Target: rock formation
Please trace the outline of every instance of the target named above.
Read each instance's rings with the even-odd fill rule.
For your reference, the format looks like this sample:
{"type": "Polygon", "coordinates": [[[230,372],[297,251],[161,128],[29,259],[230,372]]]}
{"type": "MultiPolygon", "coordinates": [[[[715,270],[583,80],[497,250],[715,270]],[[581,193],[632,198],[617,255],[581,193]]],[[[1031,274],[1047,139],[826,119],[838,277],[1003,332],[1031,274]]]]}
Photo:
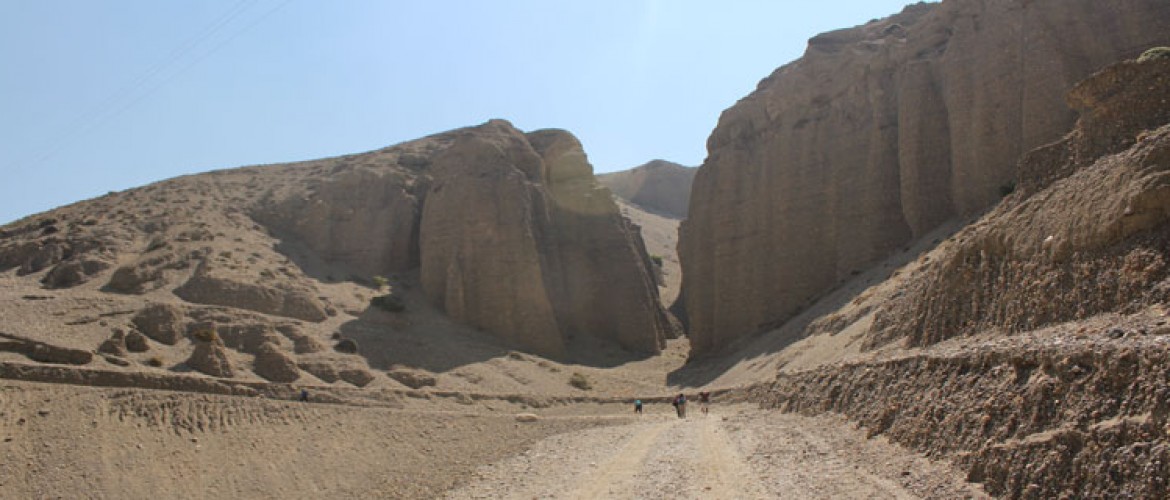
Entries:
{"type": "Polygon", "coordinates": [[[1130,312],[1170,299],[1170,154],[1170,59],[1143,62],[1127,62],[1105,69],[1074,88],[1068,101],[1083,112],[1076,129],[1063,140],[1027,154],[1020,164],[1021,189],[978,222],[942,244],[928,264],[904,286],[905,292],[884,305],[876,316],[871,346],[905,338],[914,347],[991,329],[1013,333],[1108,312],[1130,312]]]}
{"type": "Polygon", "coordinates": [[[629,170],[598,175],[597,180],[612,191],[615,196],[655,213],[679,219],[686,218],[693,181],[698,169],[663,160],[654,160],[629,170]]]}
{"type": "Polygon", "coordinates": [[[709,156],[696,176],[688,218],[680,229],[680,253],[684,274],[683,296],[694,355],[710,353],[744,335],[782,323],[842,281],[949,219],[974,214],[996,202],[1016,182],[1015,161],[1021,153],[1061,137],[1075,118],[1061,98],[1072,85],[1103,66],[1170,41],[1170,4],[1157,0],[1137,0],[1123,4],[1088,0],[954,0],[937,4],[917,4],[890,18],[813,37],[804,56],[761,81],[756,91],[726,111],[708,141],[709,156]]]}
{"type": "Polygon", "coordinates": [[[258,349],[253,365],[253,371],[258,375],[273,382],[288,383],[297,380],[300,376],[300,372],[295,361],[276,345],[265,341],[258,349]]]}
{"type": "Polygon", "coordinates": [[[457,319],[491,331],[540,354],[562,357],[566,341],[579,334],[614,340],[632,351],[658,352],[669,324],[656,298],[656,289],[648,271],[649,260],[635,230],[627,226],[605,191],[597,186],[578,140],[564,131],[539,131],[526,135],[500,121],[458,133],[453,144],[435,157],[429,169],[435,179],[423,207],[420,227],[421,283],[429,298],[457,319]]]}
{"type": "Polygon", "coordinates": [[[153,304],[139,311],[132,320],[132,324],[143,334],[158,342],[168,345],[175,345],[183,335],[185,318],[182,310],[176,306],[165,304],[153,304]]]}
{"type": "Polygon", "coordinates": [[[481,126],[454,131],[339,161],[325,179],[310,184],[309,190],[273,194],[271,204],[257,209],[254,217],[307,246],[325,261],[340,264],[365,276],[386,276],[416,271],[427,298],[458,321],[493,333],[526,349],[549,356],[564,356],[566,343],[580,334],[611,340],[633,351],[657,352],[670,326],[658,301],[648,258],[635,228],[629,227],[606,192],[597,185],[580,143],[568,132],[549,130],[524,133],[498,119],[481,126]]]}
{"type": "Polygon", "coordinates": [[[219,339],[214,337],[208,340],[195,340],[195,346],[190,356],[186,361],[186,366],[203,373],[216,377],[233,377],[236,371],[228,355],[227,350],[219,339]]]}

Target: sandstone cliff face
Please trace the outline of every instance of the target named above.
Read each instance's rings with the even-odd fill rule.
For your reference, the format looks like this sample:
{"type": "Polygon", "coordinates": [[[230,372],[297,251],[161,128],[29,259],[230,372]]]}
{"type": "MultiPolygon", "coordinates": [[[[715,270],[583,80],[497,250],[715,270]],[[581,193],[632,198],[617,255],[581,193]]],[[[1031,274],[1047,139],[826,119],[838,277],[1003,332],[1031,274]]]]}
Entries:
{"type": "MultiPolygon", "coordinates": [[[[565,131],[540,131],[526,134],[501,121],[453,131],[366,153],[288,164],[247,167],[176,178],[76,203],[0,227],[0,271],[9,326],[39,342],[51,339],[70,349],[102,349],[102,360],[124,367],[168,368],[186,358],[216,376],[289,380],[304,375],[365,386],[373,382],[368,359],[378,364],[413,348],[422,353],[445,345],[482,344],[484,354],[504,346],[556,357],[574,357],[575,340],[608,339],[634,352],[657,353],[670,329],[637,228],[624,221],[608,191],[598,185],[579,142],[565,131]],[[221,344],[200,346],[189,332],[216,331],[221,344]],[[38,310],[77,301],[92,313],[38,310]],[[383,312],[376,298],[391,296],[400,300],[397,311],[383,312]],[[343,334],[354,331],[365,333],[361,350],[338,348],[356,341],[343,334]],[[506,346],[475,337],[475,328],[511,342],[506,346]],[[303,366],[308,375],[295,374],[293,365],[303,366]]],[[[23,344],[13,348],[30,357],[52,358],[23,344]]]]}
{"type": "Polygon", "coordinates": [[[1014,179],[1018,155],[1059,137],[1070,127],[1074,116],[1060,99],[1073,84],[1102,66],[1170,41],[1170,4],[1156,0],[1117,2],[1038,0],[953,0],[938,4],[917,4],[890,18],[812,38],[804,58],[783,67],[761,82],[756,91],[725,112],[708,142],[709,156],[695,178],[689,217],[680,230],[680,252],[684,273],[683,293],[694,354],[709,353],[746,334],[780,324],[844,279],[949,219],[973,214],[996,202],[1014,179]]]}
{"type": "Polygon", "coordinates": [[[450,147],[435,157],[429,170],[434,180],[423,207],[420,228],[421,282],[428,297],[455,318],[493,332],[543,355],[563,356],[566,342],[579,334],[607,338],[635,351],[658,352],[668,327],[648,270],[648,261],[635,230],[626,225],[606,191],[597,186],[579,143],[568,132],[542,131],[526,135],[502,122],[491,122],[485,126],[461,132],[450,147]]]}
{"type": "Polygon", "coordinates": [[[697,169],[662,160],[654,160],[629,170],[598,175],[597,180],[609,189],[617,196],[654,213],[679,219],[686,218],[693,181],[697,169]]]}
{"type": "Polygon", "coordinates": [[[329,175],[310,181],[310,189],[272,193],[269,202],[253,213],[257,219],[306,246],[324,262],[339,264],[365,278],[417,271],[426,298],[460,322],[480,328],[536,353],[564,357],[566,343],[579,335],[608,339],[634,351],[657,352],[670,328],[649,271],[650,264],[637,231],[624,220],[606,190],[597,185],[580,143],[568,132],[547,130],[526,134],[498,119],[483,125],[442,134],[366,154],[340,158],[327,168],[329,175]]]}
{"type": "Polygon", "coordinates": [[[1129,62],[1110,67],[1077,86],[1069,97],[1084,113],[1076,129],[1063,140],[1025,156],[1020,168],[1022,189],[978,222],[949,239],[932,254],[932,261],[907,283],[904,293],[883,306],[876,316],[870,346],[905,338],[913,346],[929,345],[945,339],[992,329],[1012,333],[1107,312],[1134,312],[1146,306],[1170,300],[1170,152],[1170,60],[1129,62]]]}

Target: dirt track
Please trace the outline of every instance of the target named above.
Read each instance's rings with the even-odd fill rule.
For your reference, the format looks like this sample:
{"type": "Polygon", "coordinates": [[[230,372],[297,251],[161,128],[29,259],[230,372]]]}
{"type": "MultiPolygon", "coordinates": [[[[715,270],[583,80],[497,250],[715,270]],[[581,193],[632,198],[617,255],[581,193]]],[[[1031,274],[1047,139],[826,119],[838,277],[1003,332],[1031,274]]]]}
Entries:
{"type": "Polygon", "coordinates": [[[554,498],[558,499],[711,498],[744,499],[769,498],[984,498],[977,486],[964,483],[960,474],[878,439],[866,440],[863,433],[834,418],[810,418],[745,409],[717,409],[705,417],[693,409],[689,419],[678,419],[668,413],[647,414],[636,424],[591,429],[544,439],[524,453],[477,470],[471,482],[447,495],[452,499],[507,498],[554,498]]]}

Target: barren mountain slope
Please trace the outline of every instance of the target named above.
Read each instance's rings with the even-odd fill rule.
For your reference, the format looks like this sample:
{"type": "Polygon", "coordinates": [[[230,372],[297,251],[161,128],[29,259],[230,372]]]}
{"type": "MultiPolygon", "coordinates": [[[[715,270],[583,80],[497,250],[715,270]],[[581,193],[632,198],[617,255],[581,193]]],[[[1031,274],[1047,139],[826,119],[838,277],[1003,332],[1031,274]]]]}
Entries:
{"type": "MultiPolygon", "coordinates": [[[[669,328],[640,238],[593,179],[577,140],[562,131],[519,132],[505,122],[497,121],[364,154],[293,164],[243,168],[177,178],[56,209],[0,227],[0,360],[69,363],[115,372],[152,374],[163,380],[208,375],[234,381],[400,388],[433,386],[474,391],[568,394],[580,391],[567,383],[573,370],[512,350],[526,349],[604,367],[645,358],[622,350],[653,352],[660,348],[669,328]]],[[[599,388],[629,385],[596,369],[582,368],[599,388]]],[[[653,357],[632,366],[657,366],[653,357]]]]}
{"type": "Polygon", "coordinates": [[[950,0],[912,5],[896,16],[812,37],[803,58],[776,70],[751,94],[724,112],[708,141],[709,155],[696,176],[688,218],[681,226],[680,245],[689,333],[696,355],[709,354],[746,335],[780,326],[837,286],[948,221],[976,214],[995,203],[1015,180],[1015,162],[1022,153],[1057,139],[1071,127],[1074,116],[1063,103],[1063,95],[1077,82],[1110,63],[1137,56],[1151,46],[1170,44],[1170,4],[1162,0],[950,0]]]}
{"type": "Polygon", "coordinates": [[[1054,498],[1063,496],[1164,498],[1170,491],[1170,426],[1166,387],[1170,386],[1169,244],[1170,197],[1166,196],[1170,150],[1170,59],[1115,64],[1074,88],[1069,98],[1083,116],[1066,140],[1032,151],[1020,161],[1021,189],[972,224],[955,232],[945,229],[921,239],[920,247],[936,247],[915,258],[915,248],[861,274],[779,330],[742,341],[736,354],[675,373],[674,380],[725,386],[741,385],[769,371],[780,373],[774,382],[758,386],[748,399],[789,412],[845,414],[869,431],[937,457],[952,457],[992,494],[1016,498],[1054,498]]]}
{"type": "Polygon", "coordinates": [[[646,210],[664,216],[679,219],[686,218],[692,184],[697,169],[662,160],[655,160],[628,170],[597,175],[598,181],[612,191],[614,195],[646,210]]]}

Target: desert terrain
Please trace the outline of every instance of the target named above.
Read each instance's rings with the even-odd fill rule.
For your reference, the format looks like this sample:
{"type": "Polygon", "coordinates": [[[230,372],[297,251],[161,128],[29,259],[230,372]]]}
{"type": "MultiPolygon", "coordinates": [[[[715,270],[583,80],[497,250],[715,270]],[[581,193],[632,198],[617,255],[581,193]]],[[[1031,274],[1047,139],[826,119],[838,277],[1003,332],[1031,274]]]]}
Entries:
{"type": "Polygon", "coordinates": [[[1136,1],[1123,12],[1089,1],[958,0],[911,6],[893,17],[813,37],[804,58],[779,69],[722,116],[708,143],[710,157],[697,171],[650,163],[685,176],[655,188],[646,170],[611,177],[612,190],[596,179],[582,144],[567,130],[522,131],[501,119],[362,153],[295,163],[243,167],[169,179],[34,214],[0,228],[0,498],[1165,498],[1170,488],[1170,77],[1170,24],[1166,2],[1136,1]],[[1062,35],[1097,18],[1116,27],[1092,42],[1054,43],[1062,35]],[[1042,40],[1024,50],[1004,34],[1017,27],[1042,40]],[[671,400],[686,395],[686,419],[676,415],[671,400]],[[1033,60],[1060,61],[1060,71],[1026,65],[1033,60]],[[700,391],[713,395],[709,413],[697,403],[700,391]]]}

